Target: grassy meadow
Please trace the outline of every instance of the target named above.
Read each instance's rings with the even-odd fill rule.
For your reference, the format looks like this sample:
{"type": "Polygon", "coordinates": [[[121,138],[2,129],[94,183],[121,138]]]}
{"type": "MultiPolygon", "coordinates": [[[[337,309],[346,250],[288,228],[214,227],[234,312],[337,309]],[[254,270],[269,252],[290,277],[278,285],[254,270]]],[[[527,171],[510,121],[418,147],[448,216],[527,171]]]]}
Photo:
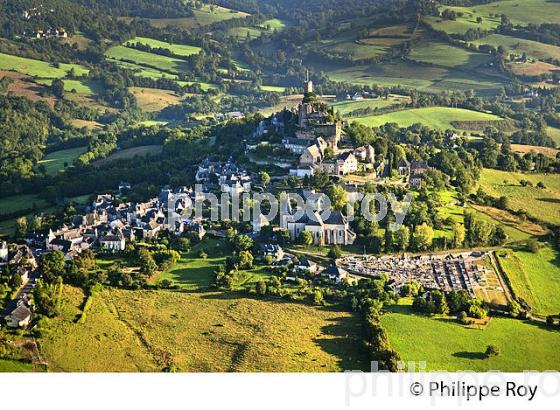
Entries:
{"type": "Polygon", "coordinates": [[[44,166],[48,175],[55,175],[61,171],[65,168],[65,162],[69,167],[74,161],[88,149],[85,147],[77,147],[53,152],[46,155],[38,164],[44,166]]]}
{"type": "Polygon", "coordinates": [[[504,250],[497,253],[499,262],[509,279],[516,296],[523,298],[531,307],[534,314],[541,315],[556,315],[560,313],[560,300],[558,296],[560,293],[560,254],[549,246],[542,248],[536,253],[521,251],[504,250]]]}
{"type": "Polygon", "coordinates": [[[182,70],[185,65],[184,61],[179,59],[142,51],[124,46],[116,46],[106,50],[106,56],[110,59],[119,60],[127,62],[132,62],[141,66],[153,67],[153,68],[176,73],[182,70]]]}
{"type": "Polygon", "coordinates": [[[500,17],[490,17],[488,13],[480,11],[480,7],[473,8],[469,7],[454,7],[444,6],[439,10],[449,9],[462,14],[462,16],[458,16],[456,20],[446,20],[440,17],[432,16],[426,16],[423,20],[434,29],[439,31],[443,31],[449,34],[464,34],[470,29],[493,30],[499,26],[500,22],[500,17]],[[482,18],[482,22],[478,24],[477,19],[478,17],[482,18]]]}
{"type": "Polygon", "coordinates": [[[532,174],[525,174],[517,172],[507,172],[490,169],[483,169],[479,183],[483,190],[494,197],[507,196],[509,203],[508,207],[515,210],[520,209],[526,210],[528,214],[545,222],[556,224],[560,223],[560,179],[556,175],[532,174]],[[520,180],[526,180],[531,182],[534,186],[521,186],[520,180]],[[540,189],[535,186],[540,182],[544,183],[545,189],[540,189]]]}
{"type": "Polygon", "coordinates": [[[540,371],[560,369],[560,359],[553,347],[560,345],[560,332],[547,329],[535,324],[507,318],[492,318],[484,329],[469,328],[459,324],[453,318],[420,316],[412,313],[410,301],[403,301],[402,305],[390,307],[389,312],[382,317],[382,324],[387,331],[392,348],[396,350],[404,361],[425,362],[427,371],[487,371],[495,369],[508,372],[519,372],[525,370],[535,370],[540,371]],[[495,344],[500,350],[500,355],[488,359],[484,359],[484,351],[489,344],[495,344]]]}
{"type": "Polygon", "coordinates": [[[147,45],[153,48],[158,48],[165,49],[170,51],[174,54],[180,56],[189,56],[195,54],[197,54],[203,50],[199,47],[182,44],[174,44],[150,38],[144,37],[136,37],[126,43],[125,45],[131,44],[132,45],[138,44],[147,45]]]}
{"type": "Polygon", "coordinates": [[[354,120],[368,126],[374,127],[378,127],[388,123],[396,123],[402,127],[407,127],[415,123],[421,123],[431,128],[446,130],[455,128],[452,123],[453,121],[466,122],[470,121],[477,122],[499,121],[501,118],[495,115],[480,112],[457,108],[443,107],[428,107],[424,108],[412,109],[394,112],[386,114],[355,118],[354,120]]]}
{"type": "Polygon", "coordinates": [[[368,361],[359,338],[361,325],[358,319],[349,313],[283,302],[255,300],[222,293],[190,293],[159,291],[130,291],[106,289],[95,296],[84,323],[76,323],[83,297],[81,290],[66,286],[64,294],[65,298],[63,319],[51,320],[40,325],[42,335],[38,340],[42,356],[47,361],[49,371],[158,371],[171,368],[189,372],[247,371],[337,372],[346,369],[367,369],[368,361]]]}
{"type": "Polygon", "coordinates": [[[368,109],[372,109],[372,110],[398,106],[401,105],[406,104],[410,101],[409,97],[394,95],[390,95],[387,99],[383,98],[369,99],[355,101],[351,100],[339,101],[333,104],[332,105],[335,111],[339,112],[343,116],[357,110],[368,109]]]}
{"type": "Polygon", "coordinates": [[[514,53],[520,56],[525,53],[530,57],[543,60],[550,59],[560,59],[560,47],[529,40],[498,34],[494,34],[471,42],[474,44],[479,45],[487,44],[496,47],[502,46],[511,53],[514,53]]]}
{"type": "Polygon", "coordinates": [[[19,195],[2,198],[0,198],[0,215],[3,215],[26,210],[31,210],[33,207],[42,208],[47,206],[47,202],[39,198],[35,195],[19,195]]]}
{"type": "Polygon", "coordinates": [[[89,70],[81,65],[75,64],[66,64],[62,63],[54,65],[45,61],[37,60],[0,53],[0,70],[7,70],[16,71],[20,73],[35,77],[48,78],[62,78],[66,76],[71,69],[74,69],[74,73],[79,76],[87,73],[89,70]]]}
{"type": "Polygon", "coordinates": [[[412,61],[403,61],[396,63],[387,63],[375,65],[363,65],[355,64],[347,66],[319,67],[334,81],[347,82],[359,85],[399,86],[418,89],[425,92],[462,91],[474,90],[480,95],[496,95],[503,87],[502,80],[476,72],[459,70],[441,66],[433,66],[416,63],[412,61]]]}
{"type": "Polygon", "coordinates": [[[416,61],[445,67],[454,68],[470,69],[475,68],[486,63],[490,60],[489,56],[485,54],[473,52],[444,43],[430,41],[421,43],[418,47],[414,47],[409,56],[409,58],[416,61]]]}
{"type": "Polygon", "coordinates": [[[181,100],[181,98],[175,94],[175,92],[168,90],[138,87],[130,87],[129,91],[136,97],[137,103],[141,110],[145,112],[158,112],[171,105],[178,104],[181,100]]]}
{"type": "Polygon", "coordinates": [[[246,18],[249,14],[239,11],[229,9],[224,7],[213,5],[203,4],[200,8],[193,10],[194,13],[194,17],[176,18],[159,18],[149,19],[150,23],[156,27],[162,27],[171,26],[183,29],[191,29],[208,25],[213,23],[238,18],[246,18]]]}

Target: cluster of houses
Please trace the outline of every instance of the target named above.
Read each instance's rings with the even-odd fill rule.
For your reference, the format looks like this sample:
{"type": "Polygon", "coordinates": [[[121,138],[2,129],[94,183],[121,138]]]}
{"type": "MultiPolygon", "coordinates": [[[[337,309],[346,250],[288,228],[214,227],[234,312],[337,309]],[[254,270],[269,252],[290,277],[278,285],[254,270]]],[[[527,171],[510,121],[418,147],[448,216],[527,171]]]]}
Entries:
{"type": "Polygon", "coordinates": [[[26,245],[15,245],[11,247],[4,241],[0,241],[0,270],[10,269],[12,275],[18,275],[23,286],[18,298],[10,303],[4,310],[3,315],[4,320],[7,326],[15,328],[26,326],[29,322],[31,317],[32,309],[31,305],[27,296],[28,292],[32,289],[33,283],[30,282],[32,272],[36,270],[37,266],[37,261],[35,256],[30,247],[26,245]]]}
{"type": "Polygon", "coordinates": [[[203,185],[203,191],[211,191],[217,188],[222,192],[231,194],[232,196],[239,195],[244,192],[250,192],[252,182],[252,178],[247,171],[235,164],[231,158],[225,162],[219,161],[214,161],[209,158],[205,158],[199,165],[195,177],[196,182],[203,185]]]}
{"type": "Polygon", "coordinates": [[[366,256],[362,257],[356,256],[349,256],[342,259],[339,264],[348,271],[361,276],[375,276],[383,274],[388,276],[390,286],[395,290],[399,290],[401,286],[413,282],[419,283],[427,290],[441,290],[447,292],[465,290],[474,297],[475,287],[483,287],[489,270],[481,262],[486,253],[474,252],[467,252],[458,254],[409,256],[405,255],[399,256],[384,256],[380,257],[366,256]]]}
{"type": "Polygon", "coordinates": [[[47,29],[34,31],[31,35],[31,37],[40,39],[51,38],[67,38],[68,36],[68,32],[63,28],[49,28],[47,29]]]}

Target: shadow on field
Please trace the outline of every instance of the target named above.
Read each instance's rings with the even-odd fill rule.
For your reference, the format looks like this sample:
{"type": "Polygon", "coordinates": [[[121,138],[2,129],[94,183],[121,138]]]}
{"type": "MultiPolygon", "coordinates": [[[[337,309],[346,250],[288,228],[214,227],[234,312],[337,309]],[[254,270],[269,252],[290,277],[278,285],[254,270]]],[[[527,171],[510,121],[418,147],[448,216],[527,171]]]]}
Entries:
{"type": "Polygon", "coordinates": [[[482,352],[471,352],[463,351],[461,352],[456,352],[451,355],[458,358],[460,358],[474,360],[484,360],[486,357],[484,353],[482,352]]]}
{"type": "Polygon", "coordinates": [[[330,324],[321,327],[321,334],[326,337],[316,337],[313,340],[322,350],[331,355],[336,357],[338,366],[344,371],[362,371],[367,372],[371,370],[370,362],[367,351],[363,342],[362,337],[363,331],[361,323],[353,317],[340,317],[336,319],[329,319],[330,324]]]}
{"type": "Polygon", "coordinates": [[[537,198],[538,201],[546,202],[551,203],[557,204],[560,203],[560,199],[556,198],[537,198]]]}

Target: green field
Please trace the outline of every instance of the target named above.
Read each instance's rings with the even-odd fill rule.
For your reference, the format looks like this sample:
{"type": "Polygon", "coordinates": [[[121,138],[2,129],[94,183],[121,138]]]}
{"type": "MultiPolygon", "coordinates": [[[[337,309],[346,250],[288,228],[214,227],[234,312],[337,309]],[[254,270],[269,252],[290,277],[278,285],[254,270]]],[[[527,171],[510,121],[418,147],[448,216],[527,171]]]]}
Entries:
{"type": "Polygon", "coordinates": [[[453,68],[472,69],[487,63],[490,59],[489,55],[469,51],[462,48],[452,46],[448,44],[437,42],[423,42],[418,47],[414,47],[409,56],[410,59],[420,62],[432,64],[445,67],[453,68]]]}
{"type": "Polygon", "coordinates": [[[281,93],[285,92],[286,88],[287,87],[278,86],[266,85],[262,85],[260,88],[261,90],[271,92],[276,92],[281,93]]]}
{"type": "Polygon", "coordinates": [[[44,200],[39,198],[35,195],[18,195],[16,196],[6,197],[0,199],[0,215],[3,215],[26,210],[31,210],[34,206],[38,208],[42,208],[47,206],[47,202],[44,200]]]}
{"type": "Polygon", "coordinates": [[[475,10],[482,15],[497,14],[499,15],[506,14],[513,24],[527,25],[528,24],[542,24],[547,23],[560,24],[560,2],[547,0],[501,0],[482,5],[478,5],[471,8],[475,10]]]}
{"type": "Polygon", "coordinates": [[[359,319],[345,312],[275,301],[264,301],[238,297],[234,294],[169,292],[165,291],[127,291],[107,288],[95,296],[84,323],[75,323],[83,297],[82,291],[65,286],[64,320],[56,319],[40,326],[42,336],[38,340],[42,357],[48,362],[48,371],[133,371],[160,371],[172,366],[180,371],[201,372],[253,371],[310,372],[337,372],[345,369],[364,370],[368,369],[368,361],[362,346],[359,319]]]}
{"type": "MultiPolygon", "coordinates": [[[[100,85],[98,82],[90,81],[75,80],[63,79],[64,87],[65,92],[75,92],[89,96],[94,94],[98,92],[100,85]]],[[[39,84],[50,86],[52,82],[52,79],[41,79],[36,81],[39,84]]]]}
{"type": "Polygon", "coordinates": [[[525,53],[530,57],[541,60],[552,59],[560,59],[560,47],[529,40],[498,34],[493,34],[478,40],[472,41],[473,44],[480,45],[486,44],[497,48],[501,46],[510,53],[514,53],[520,56],[525,53]]]}
{"type": "Polygon", "coordinates": [[[136,37],[126,43],[125,45],[132,44],[132,45],[139,44],[147,45],[153,48],[159,48],[166,49],[170,51],[176,55],[183,56],[189,56],[195,54],[197,54],[203,50],[199,47],[189,45],[179,44],[172,44],[167,42],[145,37],[136,37]]]}
{"type": "Polygon", "coordinates": [[[495,197],[506,196],[509,202],[509,208],[514,210],[521,209],[525,210],[531,215],[543,221],[555,224],[560,223],[560,179],[557,175],[527,174],[512,172],[507,172],[490,169],[483,169],[481,173],[480,185],[485,192],[495,197]],[[532,182],[534,186],[532,187],[527,186],[523,187],[520,183],[521,180],[527,180],[532,182]],[[536,187],[538,182],[544,182],[546,189],[540,189],[536,187]]]}
{"type": "Polygon", "coordinates": [[[560,146],[560,130],[559,128],[549,127],[547,129],[547,135],[551,137],[555,142],[557,147],[560,146]]]}
{"type": "Polygon", "coordinates": [[[43,61],[26,58],[0,53],[0,70],[7,70],[16,71],[27,75],[44,78],[64,78],[73,67],[75,75],[79,76],[87,74],[89,70],[81,65],[73,64],[66,64],[62,63],[55,65],[43,61]]]}
{"type": "Polygon", "coordinates": [[[318,70],[324,70],[331,80],[360,85],[400,86],[417,89],[428,92],[461,91],[475,90],[480,95],[494,95],[503,89],[503,85],[496,78],[486,76],[480,73],[468,72],[448,68],[440,66],[431,66],[403,61],[398,63],[387,63],[375,65],[354,65],[346,67],[326,67],[318,66],[318,70]]]}
{"type": "Polygon", "coordinates": [[[513,24],[528,25],[526,24],[560,23],[560,3],[546,0],[503,0],[501,1],[493,1],[488,4],[478,5],[470,7],[458,7],[442,6],[439,10],[449,9],[464,14],[455,20],[445,20],[439,17],[431,16],[425,17],[425,21],[435,29],[446,32],[449,34],[463,34],[470,29],[494,30],[500,25],[500,17],[503,13],[510,19],[513,24]],[[482,17],[482,23],[476,22],[477,17],[482,17]]]}
{"type": "Polygon", "coordinates": [[[382,317],[382,323],[388,333],[392,348],[396,350],[404,361],[425,362],[427,371],[481,371],[498,370],[508,372],[519,372],[525,370],[560,370],[560,358],[557,354],[557,348],[560,344],[560,332],[546,329],[534,324],[506,318],[492,318],[489,324],[483,330],[464,327],[452,319],[414,315],[409,305],[404,304],[399,306],[389,307],[390,312],[382,317]],[[486,360],[483,354],[488,344],[495,344],[500,350],[500,355],[486,360]]]}
{"type": "Polygon", "coordinates": [[[276,18],[272,18],[274,19],[270,19],[263,21],[259,26],[268,30],[273,31],[275,30],[280,31],[286,28],[287,26],[286,22],[276,18]]]}
{"type": "Polygon", "coordinates": [[[444,6],[440,8],[440,11],[448,9],[464,14],[455,20],[445,20],[439,17],[431,16],[426,16],[423,20],[435,29],[435,30],[444,31],[449,34],[463,34],[470,29],[493,30],[499,26],[500,22],[500,17],[490,17],[487,12],[481,12],[479,5],[475,8],[465,7],[456,7],[444,6]],[[482,17],[482,23],[477,23],[477,17],[482,17]]]}
{"type": "Polygon", "coordinates": [[[151,68],[159,69],[177,73],[183,70],[186,65],[186,63],[180,59],[159,55],[138,50],[123,46],[115,46],[107,50],[106,55],[109,59],[122,60],[151,68]]]}
{"type": "Polygon", "coordinates": [[[523,298],[531,307],[534,314],[541,315],[556,315],[560,313],[560,299],[558,296],[560,293],[560,254],[549,246],[545,246],[536,253],[518,251],[501,251],[497,253],[498,258],[509,279],[516,296],[523,298]]]}
{"type": "Polygon", "coordinates": [[[178,79],[177,75],[176,75],[161,71],[155,68],[143,66],[129,62],[121,61],[117,59],[112,58],[108,58],[107,60],[116,64],[121,67],[134,71],[136,75],[143,77],[156,79],[161,78],[178,79]]]}
{"type": "Polygon", "coordinates": [[[263,30],[259,28],[249,27],[235,27],[228,30],[227,34],[238,39],[246,39],[248,35],[250,39],[259,38],[263,32],[263,30]]]}
{"type": "Polygon", "coordinates": [[[204,26],[218,22],[238,18],[243,18],[248,16],[248,14],[243,12],[233,10],[218,6],[211,6],[204,3],[201,8],[193,10],[194,14],[194,17],[177,18],[163,18],[149,19],[151,24],[157,27],[161,27],[172,26],[184,29],[190,29],[204,26]]]}
{"type": "Polygon", "coordinates": [[[53,152],[45,156],[45,158],[38,162],[39,165],[43,165],[46,169],[47,175],[54,175],[63,170],[64,168],[64,164],[66,163],[70,166],[74,160],[75,160],[82,154],[87,151],[87,147],[77,147],[79,148],[74,148],[63,150],[53,152]]]}
{"type": "Polygon", "coordinates": [[[12,360],[8,360],[0,359],[0,373],[11,372],[15,372],[19,373],[24,372],[33,372],[35,367],[30,363],[23,362],[12,360]]]}
{"type": "Polygon", "coordinates": [[[463,109],[458,109],[446,107],[429,107],[427,108],[422,108],[399,111],[381,115],[355,118],[356,121],[368,126],[374,127],[378,127],[387,123],[396,123],[402,127],[407,127],[415,123],[421,123],[431,128],[442,129],[442,130],[455,128],[452,124],[453,121],[500,121],[500,116],[463,109]]]}
{"type": "Polygon", "coordinates": [[[378,109],[405,104],[409,102],[409,97],[397,96],[391,95],[387,99],[383,98],[367,99],[355,101],[349,100],[339,101],[333,104],[334,110],[338,112],[342,115],[346,115],[351,112],[356,110],[371,109],[378,109]]]}

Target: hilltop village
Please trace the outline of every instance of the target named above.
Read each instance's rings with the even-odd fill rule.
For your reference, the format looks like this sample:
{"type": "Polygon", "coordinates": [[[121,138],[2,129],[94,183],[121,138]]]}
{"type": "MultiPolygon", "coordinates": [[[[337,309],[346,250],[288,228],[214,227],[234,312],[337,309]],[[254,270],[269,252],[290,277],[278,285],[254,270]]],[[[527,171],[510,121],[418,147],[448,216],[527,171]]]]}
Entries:
{"type": "MultiPolygon", "coordinates": [[[[186,238],[193,243],[203,242],[206,236],[231,240],[227,221],[217,222],[210,219],[211,208],[206,206],[202,216],[169,219],[169,215],[181,215],[186,206],[186,198],[193,202],[204,200],[205,193],[224,194],[234,197],[257,190],[277,193],[273,184],[267,186],[270,178],[262,173],[250,173],[231,158],[224,160],[208,157],[198,163],[194,179],[200,190],[190,187],[162,187],[159,196],[138,203],[125,201],[132,185],[122,181],[114,192],[97,195],[90,204],[75,206],[75,213],[67,218],[63,225],[45,230],[28,230],[16,244],[1,243],[0,265],[14,287],[16,297],[6,307],[3,315],[6,325],[13,327],[27,327],[30,323],[33,311],[32,294],[42,275],[42,260],[49,259],[55,252],[64,256],[64,265],[85,257],[126,254],[136,244],[159,243],[161,238],[186,238]]],[[[483,262],[489,256],[484,253],[460,253],[435,256],[389,256],[378,259],[358,254],[344,256],[336,254],[329,263],[315,261],[282,248],[302,243],[314,246],[345,247],[354,245],[358,235],[344,213],[336,209],[324,220],[318,211],[305,213],[298,219],[291,218],[293,211],[273,225],[264,218],[252,221],[243,234],[253,243],[255,257],[286,273],[287,282],[308,278],[333,284],[386,275],[390,288],[397,292],[411,283],[417,283],[426,290],[464,291],[474,298],[481,295],[489,285],[494,292],[505,292],[499,283],[488,278],[497,274],[483,262]]],[[[276,181],[296,178],[304,180],[319,175],[339,179],[357,174],[368,175],[368,181],[378,184],[415,189],[420,188],[423,174],[429,170],[427,162],[402,158],[390,165],[384,160],[378,160],[372,145],[353,147],[342,135],[345,120],[336,117],[327,104],[318,101],[311,81],[306,81],[303,102],[292,108],[287,108],[259,123],[251,138],[260,142],[256,145],[249,141],[245,142],[245,151],[248,157],[266,142],[267,134],[279,134],[281,142],[274,145],[287,153],[286,159],[276,158],[276,162],[284,166],[285,174],[276,181]]],[[[349,198],[359,193],[359,183],[347,181],[341,184],[344,197],[349,198]]],[[[318,192],[310,187],[287,190],[309,200],[318,192]]]]}

